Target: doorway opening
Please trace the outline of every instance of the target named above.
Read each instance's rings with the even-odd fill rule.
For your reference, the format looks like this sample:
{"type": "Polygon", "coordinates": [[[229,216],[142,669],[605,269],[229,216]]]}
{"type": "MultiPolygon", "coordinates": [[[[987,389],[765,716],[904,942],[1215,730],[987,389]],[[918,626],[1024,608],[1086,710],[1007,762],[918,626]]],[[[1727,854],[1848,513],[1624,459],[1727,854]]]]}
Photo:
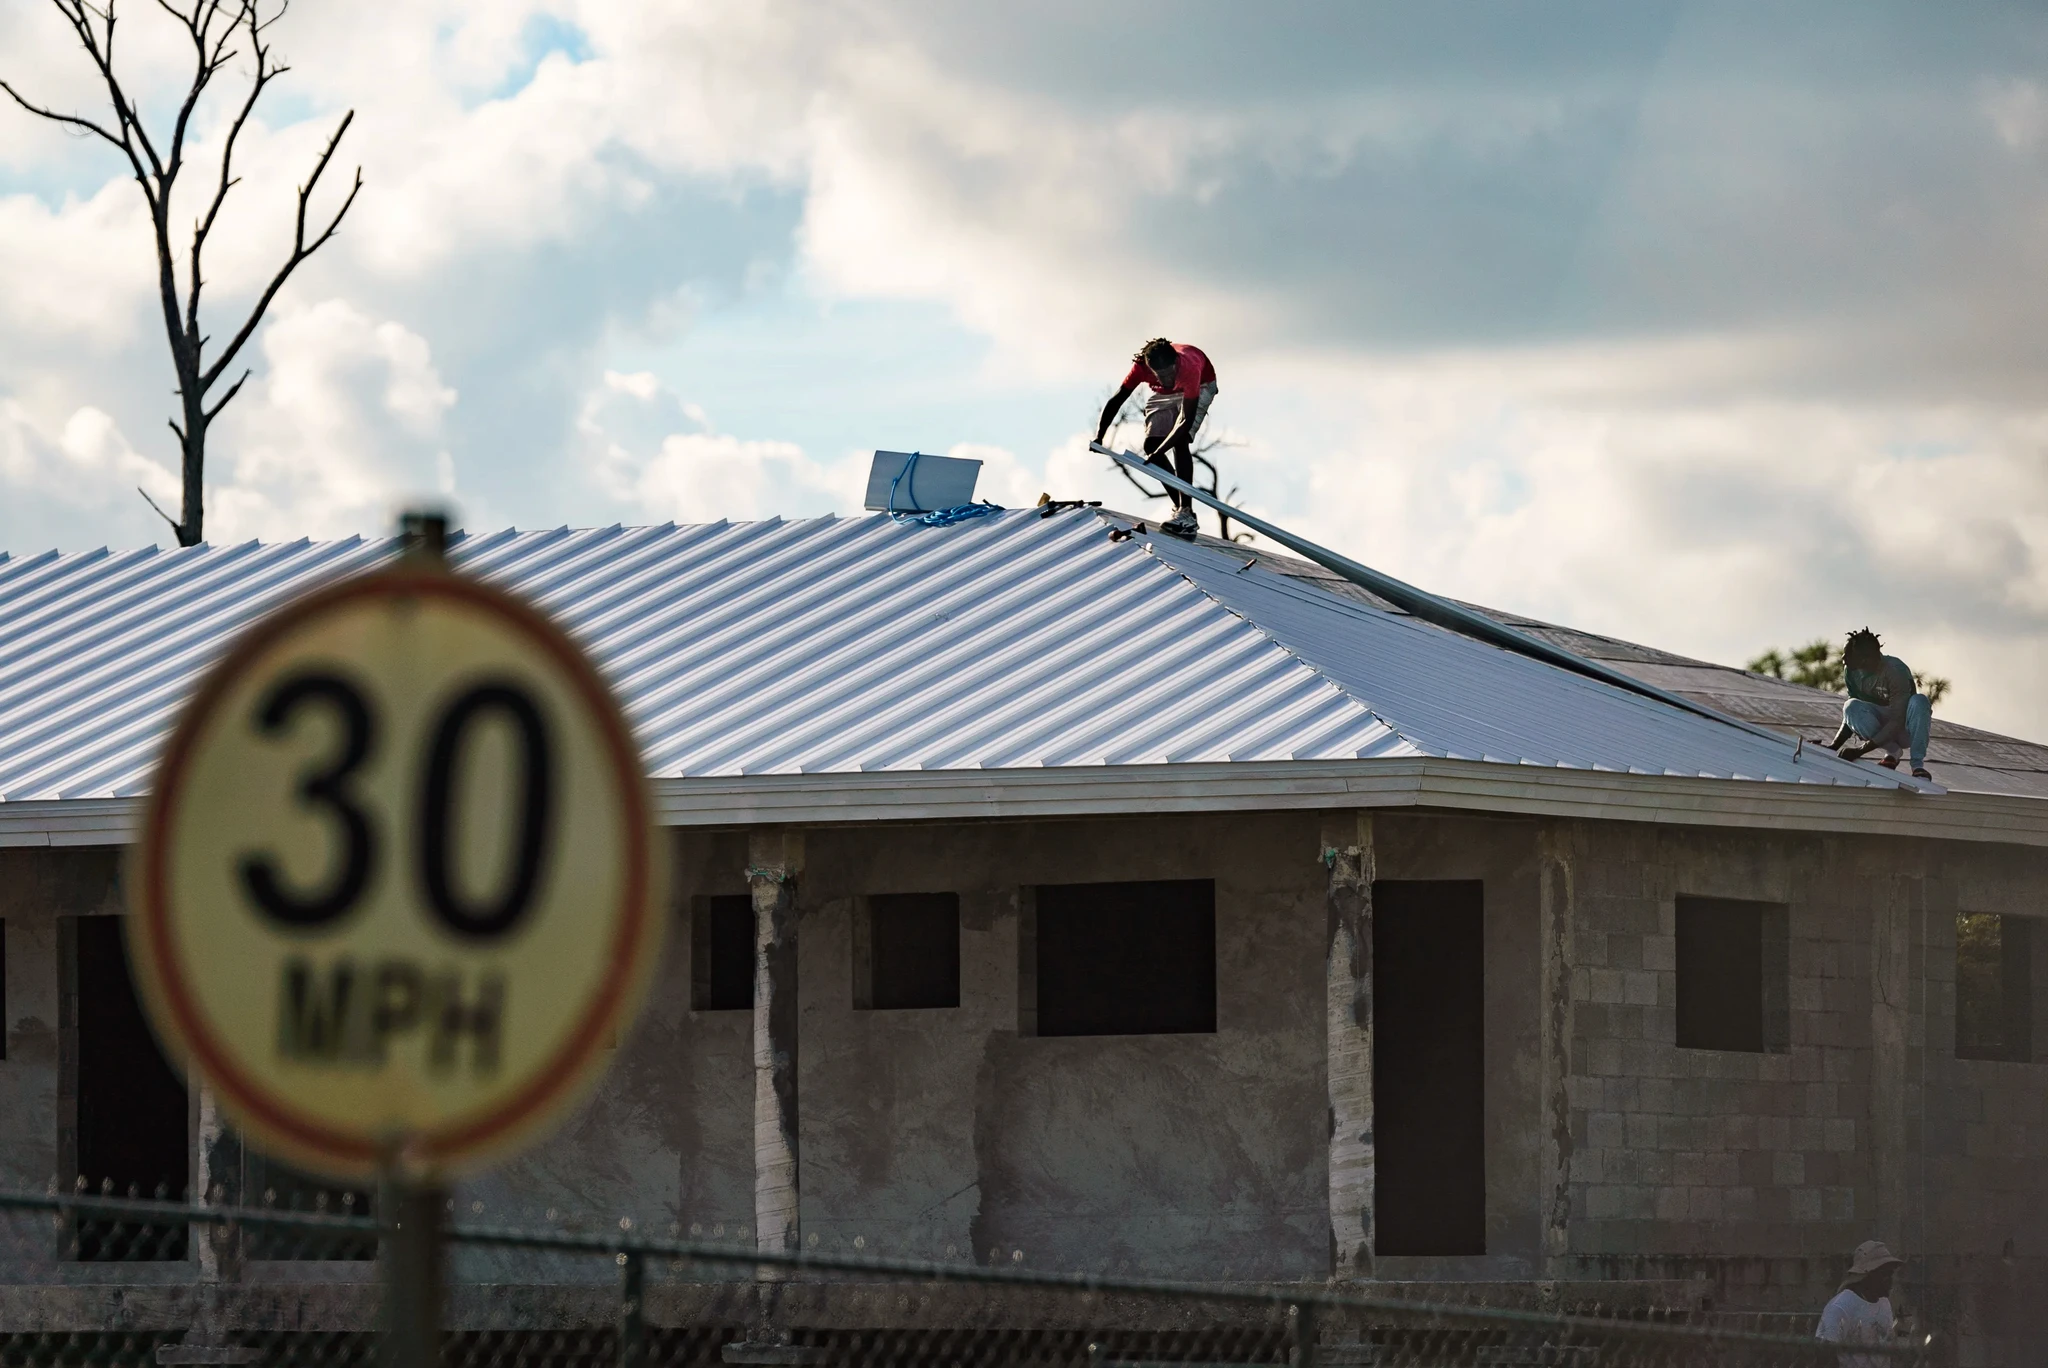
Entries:
{"type": "Polygon", "coordinates": [[[1483,883],[1475,881],[1379,881],[1373,885],[1373,1076],[1375,1155],[1375,1253],[1381,1255],[1472,1255],[1485,1253],[1483,883]]]}
{"type": "MultiPolygon", "coordinates": [[[[186,1195],[189,1162],[188,1103],[185,1085],[163,1055],[146,1020],[129,969],[121,917],[98,915],[73,918],[77,994],[72,1005],[77,1037],[77,1171],[87,1193],[178,1200],[186,1195]]],[[[83,1260],[183,1260],[186,1256],[186,1226],[152,1227],[80,1219],[77,1257],[83,1260]]]]}

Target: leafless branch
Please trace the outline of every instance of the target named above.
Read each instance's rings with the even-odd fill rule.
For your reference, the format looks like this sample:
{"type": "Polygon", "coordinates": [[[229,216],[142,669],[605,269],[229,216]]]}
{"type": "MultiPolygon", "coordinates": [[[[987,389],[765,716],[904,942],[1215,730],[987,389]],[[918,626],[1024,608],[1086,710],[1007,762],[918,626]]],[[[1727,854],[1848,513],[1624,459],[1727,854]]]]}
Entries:
{"type": "Polygon", "coordinates": [[[118,149],[126,150],[122,141],[97,123],[76,115],[64,114],[36,104],[26,99],[8,82],[0,79],[0,91],[4,91],[23,110],[49,121],[76,127],[99,137],[118,149]]]}
{"type": "Polygon", "coordinates": [[[353,118],[353,110],[346,113],[321,155],[309,180],[299,188],[294,243],[291,255],[274,276],[240,328],[213,363],[200,376],[202,388],[210,388],[254,332],[271,302],[296,268],[334,235],[362,187],[361,168],[357,168],[350,191],[324,230],[308,245],[306,238],[306,223],[309,200],[353,118]]]}
{"type": "MultiPolygon", "coordinates": [[[[258,39],[263,25],[257,22],[252,6],[244,6],[251,32],[255,66],[248,94],[233,120],[225,137],[216,191],[203,218],[196,223],[190,251],[186,313],[187,336],[198,336],[198,309],[204,281],[201,265],[201,254],[229,192],[240,180],[232,174],[232,160],[238,138],[268,83],[289,68],[269,66],[269,48],[258,39]]],[[[231,27],[215,46],[213,62],[216,66],[226,58],[220,56],[228,37],[235,30],[231,27]]],[[[158,0],[167,7],[166,0],[158,0]]]]}
{"type": "Polygon", "coordinates": [[[209,423],[217,416],[238,393],[252,373],[249,369],[245,369],[241,377],[236,380],[215,404],[205,411],[205,420],[209,423]]]}
{"type": "Polygon", "coordinates": [[[180,535],[182,531],[180,524],[161,509],[147,493],[138,486],[137,491],[152,510],[156,512],[170,527],[174,535],[180,535]]]}

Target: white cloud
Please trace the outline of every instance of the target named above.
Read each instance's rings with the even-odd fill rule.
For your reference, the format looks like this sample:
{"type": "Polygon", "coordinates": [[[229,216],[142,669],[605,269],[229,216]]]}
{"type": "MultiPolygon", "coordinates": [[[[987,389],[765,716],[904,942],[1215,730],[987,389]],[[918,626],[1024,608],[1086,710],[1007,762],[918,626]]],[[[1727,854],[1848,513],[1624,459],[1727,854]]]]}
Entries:
{"type": "Polygon", "coordinates": [[[860,484],[851,459],[827,466],[810,459],[797,444],[773,440],[746,440],[713,431],[701,407],[684,401],[650,373],[606,373],[601,384],[586,396],[578,426],[585,462],[602,491],[641,521],[707,522],[844,511],[858,506],[860,484]]]}
{"type": "Polygon", "coordinates": [[[209,538],[333,536],[388,526],[402,501],[442,491],[454,484],[452,461],[440,445],[442,420],[458,397],[440,378],[425,340],[397,322],[372,320],[341,299],[309,305],[286,304],[263,333],[263,372],[229,410],[233,472],[211,492],[209,538]]]}
{"type": "Polygon", "coordinates": [[[69,201],[55,211],[32,195],[0,197],[0,357],[15,362],[21,353],[57,342],[83,344],[103,353],[131,341],[149,320],[140,311],[156,280],[151,258],[144,249],[149,220],[132,183],[109,183],[87,199],[69,201]]]}
{"type": "Polygon", "coordinates": [[[2000,80],[1984,82],[1980,101],[1982,110],[1999,138],[2007,147],[2016,151],[2032,147],[2048,130],[2048,97],[2037,82],[2025,80],[2000,80]]]}

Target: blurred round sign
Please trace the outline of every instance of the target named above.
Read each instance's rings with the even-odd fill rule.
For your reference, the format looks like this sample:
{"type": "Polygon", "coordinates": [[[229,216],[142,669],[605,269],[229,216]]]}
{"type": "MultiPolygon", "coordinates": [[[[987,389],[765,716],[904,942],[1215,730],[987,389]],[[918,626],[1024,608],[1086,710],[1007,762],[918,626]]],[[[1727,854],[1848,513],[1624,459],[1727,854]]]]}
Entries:
{"type": "Polygon", "coordinates": [[[431,1175],[471,1168],[536,1136],[592,1083],[640,998],[659,940],[657,849],[637,751],[610,693],[575,644],[531,606],[428,561],[351,580],[294,602],[258,625],[209,673],[176,728],[158,773],[130,879],[130,955],[158,1031],[257,1146],[332,1177],[361,1178],[388,1162],[431,1175]]]}

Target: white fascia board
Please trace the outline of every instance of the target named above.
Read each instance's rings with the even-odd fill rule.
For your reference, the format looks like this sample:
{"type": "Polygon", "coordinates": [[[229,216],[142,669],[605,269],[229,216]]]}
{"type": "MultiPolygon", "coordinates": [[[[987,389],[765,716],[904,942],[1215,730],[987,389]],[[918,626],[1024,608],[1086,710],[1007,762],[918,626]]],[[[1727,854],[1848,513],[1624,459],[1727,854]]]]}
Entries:
{"type": "MultiPolygon", "coordinates": [[[[1045,819],[1153,813],[1416,807],[1596,820],[1972,841],[2048,847],[2048,801],[2013,796],[1640,775],[1427,758],[1360,760],[1190,763],[972,771],[898,771],[660,779],[653,781],[658,823],[676,828],[1045,819]]],[[[140,798],[0,802],[0,845],[114,845],[131,841],[141,806],[140,798]]]]}
{"type": "Polygon", "coordinates": [[[126,845],[132,840],[144,801],[137,798],[88,798],[0,802],[0,846],[126,845]]]}
{"type": "Polygon", "coordinates": [[[2048,846],[2048,802],[2018,797],[1608,773],[1425,758],[1071,767],[1000,771],[888,772],[655,781],[660,820],[675,826],[840,825],[882,821],[1014,820],[1169,812],[1418,807],[1620,821],[1978,841],[2048,846]]]}

